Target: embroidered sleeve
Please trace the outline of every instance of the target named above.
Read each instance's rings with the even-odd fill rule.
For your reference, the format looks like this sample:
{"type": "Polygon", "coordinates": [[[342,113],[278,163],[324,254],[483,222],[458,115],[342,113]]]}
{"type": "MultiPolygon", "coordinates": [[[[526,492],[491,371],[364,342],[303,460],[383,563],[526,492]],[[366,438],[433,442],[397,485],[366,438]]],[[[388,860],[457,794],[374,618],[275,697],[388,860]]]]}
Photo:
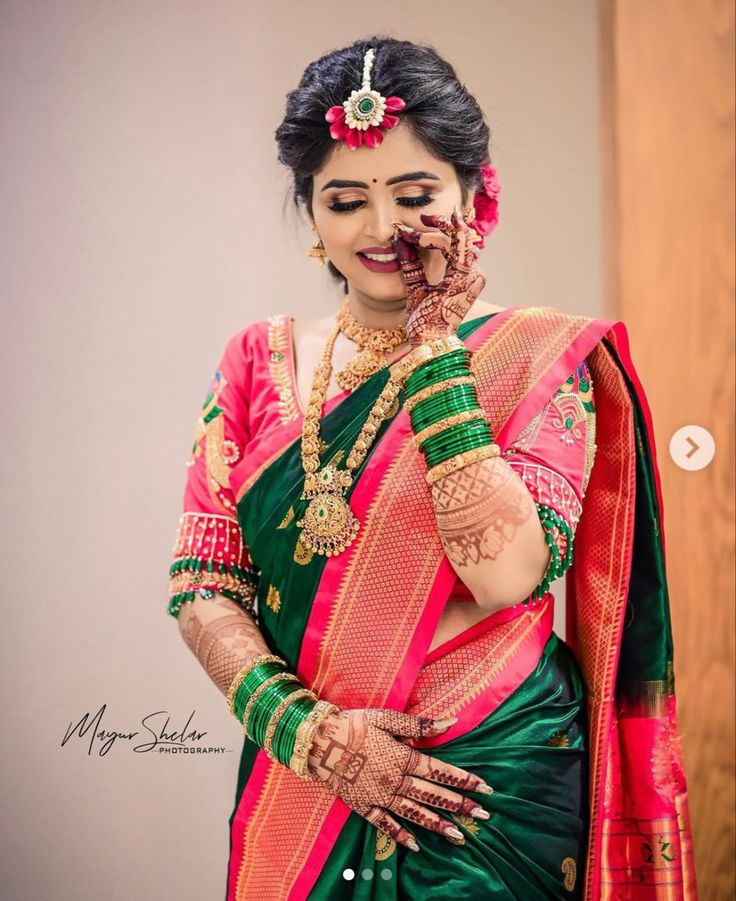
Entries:
{"type": "Polygon", "coordinates": [[[193,442],[187,461],[182,514],[179,520],[170,571],[168,613],[176,618],[183,603],[193,600],[197,593],[204,597],[211,597],[217,592],[237,602],[252,613],[259,572],[250,556],[237,517],[235,496],[230,484],[231,469],[241,459],[248,442],[248,373],[242,332],[230,339],[210,383],[196,424],[193,442]]]}
{"type": "Polygon", "coordinates": [[[592,381],[587,362],[583,361],[561,386],[529,424],[505,450],[504,457],[522,479],[534,499],[551,553],[550,564],[542,580],[531,596],[540,598],[548,589],[550,584],[565,573],[572,563],[574,536],[595,457],[595,412],[592,381]]]}

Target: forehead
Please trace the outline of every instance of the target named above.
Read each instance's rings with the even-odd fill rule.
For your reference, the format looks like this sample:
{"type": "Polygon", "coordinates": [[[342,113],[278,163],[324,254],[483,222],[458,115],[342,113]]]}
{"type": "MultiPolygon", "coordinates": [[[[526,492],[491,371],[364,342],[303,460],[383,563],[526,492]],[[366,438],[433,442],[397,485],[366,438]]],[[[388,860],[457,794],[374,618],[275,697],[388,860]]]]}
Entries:
{"type": "Polygon", "coordinates": [[[322,168],[314,174],[314,186],[316,190],[332,179],[358,180],[371,184],[374,179],[381,185],[390,177],[418,170],[426,170],[444,179],[449,179],[455,174],[452,165],[435,157],[414,135],[410,128],[400,124],[393,129],[385,132],[383,141],[378,147],[372,148],[364,145],[351,151],[343,141],[335,141],[335,146],[322,168]]]}

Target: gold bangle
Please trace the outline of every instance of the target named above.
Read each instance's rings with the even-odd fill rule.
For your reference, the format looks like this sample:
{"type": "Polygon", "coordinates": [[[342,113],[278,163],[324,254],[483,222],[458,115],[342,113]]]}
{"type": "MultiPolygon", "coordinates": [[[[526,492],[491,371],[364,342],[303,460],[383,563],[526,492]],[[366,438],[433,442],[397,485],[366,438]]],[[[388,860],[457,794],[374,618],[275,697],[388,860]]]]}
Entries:
{"type": "Polygon", "coordinates": [[[472,385],[476,384],[475,374],[472,372],[466,375],[453,376],[442,381],[431,384],[421,389],[417,393],[406,399],[403,406],[406,412],[410,413],[417,404],[431,396],[459,385],[472,385]]]}
{"type": "Polygon", "coordinates": [[[300,682],[294,674],[286,672],[287,673],[278,673],[271,676],[262,682],[254,691],[251,695],[246,704],[243,715],[242,725],[245,735],[253,740],[247,729],[248,720],[253,706],[258,697],[271,685],[277,682],[291,680],[295,682],[300,682]]]}
{"type": "Polygon", "coordinates": [[[414,443],[418,447],[427,439],[445,430],[462,423],[480,419],[486,419],[486,414],[482,408],[471,410],[465,410],[451,415],[431,424],[420,431],[413,438],[414,443]]]}
{"type": "Polygon", "coordinates": [[[483,459],[498,457],[501,455],[501,449],[497,444],[493,443],[461,452],[437,464],[426,473],[426,481],[431,485],[441,478],[470,464],[483,459]]]}
{"type": "Polygon", "coordinates": [[[319,781],[310,774],[308,768],[308,759],[313,737],[315,732],[328,716],[340,712],[340,708],[325,699],[320,699],[303,722],[298,726],[295,743],[289,766],[297,775],[310,781],[319,781]]]}
{"type": "Polygon", "coordinates": [[[303,687],[291,693],[279,703],[271,716],[265,730],[263,748],[270,759],[277,761],[272,749],[272,745],[277,726],[288,706],[296,700],[303,697],[310,696],[316,701],[318,700],[317,695],[311,690],[303,687]]]}
{"type": "Polygon", "coordinates": [[[251,670],[261,664],[269,662],[280,662],[285,668],[288,664],[282,658],[272,654],[263,654],[249,659],[234,677],[229,687],[227,694],[227,703],[230,711],[234,716],[234,702],[235,696],[240,685],[251,670]]]}
{"type": "Polygon", "coordinates": [[[419,345],[399,360],[389,366],[392,380],[399,383],[403,382],[416,368],[424,362],[459,348],[467,348],[463,341],[455,334],[451,334],[432,339],[419,345]]]}

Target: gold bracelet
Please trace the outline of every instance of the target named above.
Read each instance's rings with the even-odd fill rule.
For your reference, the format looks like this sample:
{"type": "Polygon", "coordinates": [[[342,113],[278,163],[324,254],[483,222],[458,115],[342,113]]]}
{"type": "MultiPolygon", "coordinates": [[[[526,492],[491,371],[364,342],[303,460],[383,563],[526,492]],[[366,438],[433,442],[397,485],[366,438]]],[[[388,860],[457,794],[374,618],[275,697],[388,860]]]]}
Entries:
{"type": "Polygon", "coordinates": [[[442,381],[433,383],[421,389],[417,393],[406,399],[403,406],[406,412],[410,413],[417,404],[431,396],[459,385],[475,385],[476,381],[475,374],[472,372],[466,375],[453,376],[442,381]]]}
{"type": "Polygon", "coordinates": [[[229,687],[227,694],[227,702],[230,712],[235,716],[234,707],[235,696],[240,685],[252,669],[261,664],[269,662],[280,662],[285,668],[288,664],[282,658],[272,654],[263,654],[249,659],[234,677],[229,687]]]}
{"type": "Polygon", "coordinates": [[[389,366],[391,374],[390,378],[395,382],[401,383],[421,364],[432,359],[460,348],[467,348],[463,341],[455,334],[451,334],[432,339],[419,345],[399,360],[389,366]]]}
{"type": "Polygon", "coordinates": [[[324,699],[320,699],[303,722],[298,726],[295,743],[289,766],[297,775],[310,781],[319,781],[310,774],[308,768],[308,759],[314,734],[327,717],[340,712],[340,707],[324,699]]]}
{"type": "Polygon", "coordinates": [[[426,481],[431,485],[441,478],[470,464],[483,459],[498,457],[501,455],[501,449],[497,444],[493,443],[461,452],[437,464],[426,473],[426,481]]]}
{"type": "Polygon", "coordinates": [[[271,685],[277,682],[291,680],[298,683],[298,679],[293,673],[283,672],[272,675],[261,683],[253,692],[247,702],[244,710],[242,724],[244,733],[248,738],[252,738],[247,729],[248,720],[253,706],[258,697],[271,685]]]}
{"type": "Polygon", "coordinates": [[[277,760],[273,752],[272,747],[275,732],[279,722],[289,705],[299,698],[309,696],[317,701],[318,697],[312,690],[303,687],[291,693],[279,703],[270,718],[265,730],[263,748],[270,759],[275,761],[277,760]]]}
{"type": "Polygon", "coordinates": [[[456,425],[466,422],[481,419],[486,419],[485,411],[481,408],[471,410],[465,410],[451,415],[431,424],[420,431],[413,438],[414,443],[418,447],[427,439],[439,433],[456,425]]]}

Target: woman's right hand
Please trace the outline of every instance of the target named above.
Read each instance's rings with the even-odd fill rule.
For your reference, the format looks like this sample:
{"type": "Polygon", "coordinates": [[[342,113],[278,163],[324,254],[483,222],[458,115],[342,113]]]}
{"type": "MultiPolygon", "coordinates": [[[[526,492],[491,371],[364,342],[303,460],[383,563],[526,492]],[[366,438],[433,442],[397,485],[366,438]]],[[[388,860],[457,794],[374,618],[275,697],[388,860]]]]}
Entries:
{"type": "Polygon", "coordinates": [[[366,708],[342,711],[326,718],[314,735],[308,760],[310,774],[317,780],[325,783],[354,810],[375,826],[394,838],[397,843],[418,851],[417,839],[392,816],[391,812],[442,834],[455,844],[464,844],[464,837],[454,824],[429,808],[426,804],[457,813],[488,819],[488,814],[477,802],[443,786],[488,794],[494,791],[478,777],[408,746],[393,735],[418,738],[439,735],[453,723],[408,714],[384,708],[366,708]]]}

